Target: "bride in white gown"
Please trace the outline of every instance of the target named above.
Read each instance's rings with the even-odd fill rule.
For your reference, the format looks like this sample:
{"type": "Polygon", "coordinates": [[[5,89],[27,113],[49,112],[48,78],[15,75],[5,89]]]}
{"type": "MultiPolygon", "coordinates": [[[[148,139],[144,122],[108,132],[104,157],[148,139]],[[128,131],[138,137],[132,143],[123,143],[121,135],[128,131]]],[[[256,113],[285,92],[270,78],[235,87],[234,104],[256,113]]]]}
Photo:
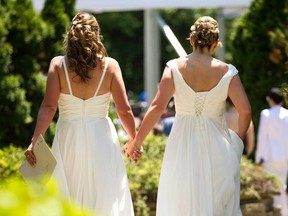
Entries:
{"type": "Polygon", "coordinates": [[[116,131],[108,115],[109,103],[112,94],[117,112],[124,128],[131,139],[135,136],[136,132],[133,113],[127,99],[126,92],[120,68],[116,60],[108,57],[101,41],[100,29],[95,17],[86,13],[79,13],[73,19],[65,39],[66,56],[54,57],[51,61],[47,79],[47,84],[45,96],[39,112],[36,126],[32,141],[25,154],[31,165],[38,163],[33,153],[33,147],[39,135],[45,133],[58,107],[59,107],[59,115],[52,150],[58,163],[52,176],[59,182],[63,192],[72,200],[93,211],[96,216],[133,216],[134,214],[126,172],[116,131]]]}
{"type": "Polygon", "coordinates": [[[126,153],[130,158],[139,158],[140,155],[133,153],[135,149],[139,149],[143,141],[164,110],[170,98],[174,95],[176,115],[172,130],[167,141],[162,167],[157,199],[157,216],[238,216],[242,215],[240,207],[240,159],[243,149],[243,142],[251,117],[251,110],[250,105],[235,67],[212,57],[215,50],[220,44],[218,25],[217,21],[210,17],[200,17],[191,28],[190,41],[194,51],[186,57],[172,60],[168,62],[163,74],[158,91],[143,120],[140,128],[134,140],[125,145],[126,153]],[[239,129],[237,134],[227,128],[224,116],[225,105],[227,97],[231,99],[239,113],[239,129]]]}

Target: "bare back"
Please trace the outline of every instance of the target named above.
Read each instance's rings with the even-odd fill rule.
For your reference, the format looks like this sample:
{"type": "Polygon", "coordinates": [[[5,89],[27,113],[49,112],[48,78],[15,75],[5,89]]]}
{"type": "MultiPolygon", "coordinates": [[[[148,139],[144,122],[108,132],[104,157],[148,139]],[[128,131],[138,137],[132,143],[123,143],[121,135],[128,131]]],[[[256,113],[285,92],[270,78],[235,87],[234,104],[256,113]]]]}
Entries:
{"type": "MultiPolygon", "coordinates": [[[[80,78],[75,74],[77,73],[68,70],[68,74],[72,92],[75,97],[85,100],[93,97],[94,96],[99,84],[103,73],[105,62],[107,59],[106,57],[101,63],[99,59],[99,61],[97,67],[89,71],[89,74],[91,78],[86,83],[80,82],[80,78]]],[[[57,70],[59,79],[60,87],[60,92],[64,94],[70,94],[69,87],[65,74],[64,67],[62,63],[62,57],[58,57],[57,60],[57,70]]],[[[110,92],[111,86],[112,75],[109,64],[108,65],[104,78],[97,94],[98,95],[102,95],[107,93],[110,92]]],[[[66,63],[67,65],[67,61],[66,59],[66,63]]]]}
{"type": "Polygon", "coordinates": [[[185,81],[190,87],[193,91],[198,92],[204,92],[209,91],[218,84],[221,79],[225,74],[228,70],[229,66],[225,63],[212,57],[203,55],[201,56],[193,55],[193,54],[184,59],[183,58],[177,59],[177,65],[180,72],[185,81]]]}

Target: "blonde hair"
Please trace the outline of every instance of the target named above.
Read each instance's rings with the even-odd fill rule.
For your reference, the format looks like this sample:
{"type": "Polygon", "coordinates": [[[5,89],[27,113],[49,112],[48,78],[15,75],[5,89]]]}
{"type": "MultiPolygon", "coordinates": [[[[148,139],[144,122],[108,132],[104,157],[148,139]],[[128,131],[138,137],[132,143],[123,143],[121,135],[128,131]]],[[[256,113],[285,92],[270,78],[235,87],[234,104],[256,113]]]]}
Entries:
{"type": "Polygon", "coordinates": [[[102,42],[103,38],[100,32],[100,27],[95,17],[88,13],[82,12],[79,13],[73,18],[68,31],[66,34],[64,41],[64,46],[68,61],[69,70],[74,71],[80,78],[81,82],[86,82],[91,78],[89,75],[89,69],[97,68],[97,59],[102,60],[107,54],[106,50],[102,42]]]}
{"type": "Polygon", "coordinates": [[[204,16],[199,18],[195,21],[194,25],[191,26],[190,31],[191,29],[190,37],[192,37],[193,43],[192,45],[196,48],[199,48],[201,52],[206,46],[209,50],[213,44],[218,41],[218,46],[221,46],[221,42],[219,40],[219,29],[218,24],[216,20],[209,16],[204,16]]]}

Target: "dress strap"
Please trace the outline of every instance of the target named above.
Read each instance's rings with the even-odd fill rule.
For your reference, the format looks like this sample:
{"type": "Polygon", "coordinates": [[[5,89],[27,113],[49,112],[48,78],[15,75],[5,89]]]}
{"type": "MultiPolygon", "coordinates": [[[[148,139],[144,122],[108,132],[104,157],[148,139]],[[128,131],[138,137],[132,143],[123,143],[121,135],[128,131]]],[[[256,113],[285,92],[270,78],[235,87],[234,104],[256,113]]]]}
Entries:
{"type": "Polygon", "coordinates": [[[65,60],[65,56],[63,56],[62,60],[64,68],[64,70],[68,86],[70,94],[73,95],[71,86],[70,81],[68,74],[68,70],[67,69],[65,60]]]}
{"type": "Polygon", "coordinates": [[[106,56],[105,60],[106,59],[105,65],[103,71],[102,75],[100,80],[96,91],[94,96],[96,96],[97,95],[103,81],[107,68],[109,61],[109,60],[106,56]]]}

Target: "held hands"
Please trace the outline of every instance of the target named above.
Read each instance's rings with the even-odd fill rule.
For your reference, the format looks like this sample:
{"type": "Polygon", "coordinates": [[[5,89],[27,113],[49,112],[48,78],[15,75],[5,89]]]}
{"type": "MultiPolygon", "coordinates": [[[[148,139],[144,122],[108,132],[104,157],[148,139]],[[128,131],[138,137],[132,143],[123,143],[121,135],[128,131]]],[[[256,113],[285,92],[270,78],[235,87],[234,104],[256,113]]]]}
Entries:
{"type": "Polygon", "coordinates": [[[130,141],[124,145],[124,148],[125,154],[133,163],[137,163],[138,161],[141,157],[143,153],[143,146],[142,148],[141,144],[139,148],[134,141],[133,139],[132,141],[130,141]]]}

